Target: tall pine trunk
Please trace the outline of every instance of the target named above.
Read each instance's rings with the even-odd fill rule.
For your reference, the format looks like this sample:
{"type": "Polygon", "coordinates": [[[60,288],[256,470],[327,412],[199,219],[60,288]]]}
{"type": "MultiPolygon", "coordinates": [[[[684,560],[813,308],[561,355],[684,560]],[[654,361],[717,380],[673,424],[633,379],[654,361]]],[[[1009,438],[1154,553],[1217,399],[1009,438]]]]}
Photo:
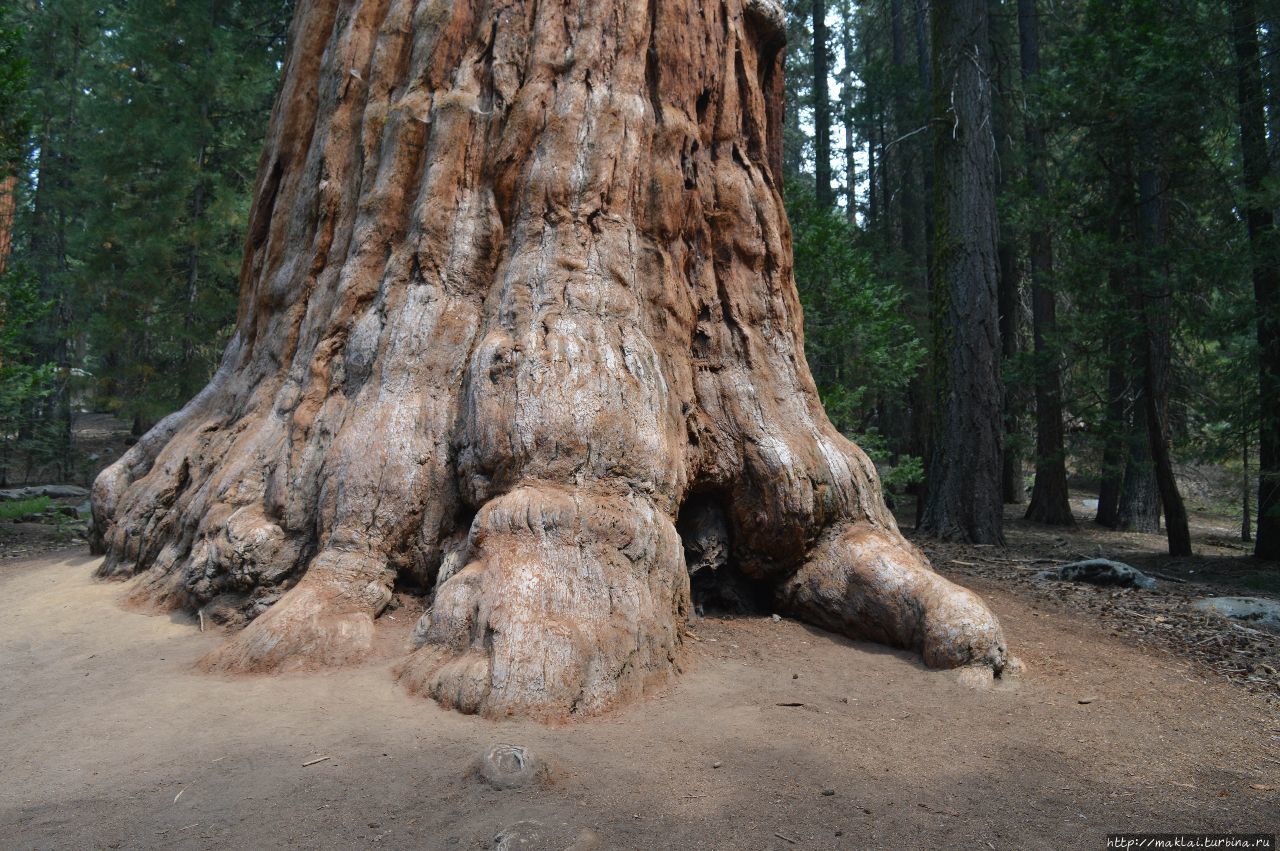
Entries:
{"type": "MultiPolygon", "coordinates": [[[[1045,218],[1049,197],[1044,132],[1038,112],[1032,109],[1025,119],[1025,137],[1033,197],[1037,205],[1037,222],[1030,232],[1029,258],[1032,283],[1032,312],[1035,359],[1036,471],[1031,500],[1025,518],[1040,523],[1068,526],[1074,525],[1068,490],[1063,423],[1061,367],[1056,338],[1056,298],[1052,288],[1053,260],[1052,235],[1045,218]]],[[[1017,0],[1023,87],[1030,94],[1039,83],[1040,65],[1038,9],[1035,0],[1017,0]]]]}
{"type": "Polygon", "coordinates": [[[1252,258],[1252,274],[1255,296],[1259,366],[1259,469],[1258,514],[1255,553],[1259,558],[1280,559],[1280,267],[1278,263],[1274,214],[1260,196],[1271,175],[1270,157],[1267,149],[1264,93],[1261,81],[1257,15],[1254,0],[1232,0],[1232,20],[1237,68],[1239,121],[1244,182],[1246,222],[1252,258]]]}
{"type": "Polygon", "coordinates": [[[934,61],[935,175],[934,289],[935,374],[938,396],[938,413],[922,530],[938,538],[976,543],[1002,543],[1003,500],[1001,486],[1003,427],[997,268],[997,230],[994,189],[995,175],[987,0],[958,0],[931,4],[934,61]]]}
{"type": "Polygon", "coordinates": [[[1142,328],[1142,390],[1151,459],[1165,521],[1169,553],[1174,556],[1192,555],[1187,514],[1174,475],[1170,446],[1169,406],[1172,351],[1172,295],[1162,259],[1167,227],[1166,181],[1160,161],[1158,143],[1149,130],[1139,136],[1139,147],[1151,160],[1139,174],[1139,241],[1145,265],[1140,296],[1142,328]]]}
{"type": "MultiPolygon", "coordinates": [[[[997,147],[997,200],[1009,197],[1018,180],[1012,136],[1012,118],[1017,112],[1011,67],[1006,53],[1007,29],[1000,25],[999,0],[988,0],[990,32],[998,93],[994,98],[994,130],[997,147]]],[[[1008,367],[1017,359],[1020,349],[1022,279],[1022,266],[1019,247],[1020,232],[1007,221],[1001,221],[999,230],[998,261],[1000,328],[1003,361],[1007,376],[1014,374],[1008,367]]],[[[1022,398],[1014,382],[1008,379],[1005,384],[1004,411],[1005,438],[1002,471],[1003,500],[1009,504],[1022,504],[1026,499],[1023,477],[1023,457],[1021,440],[1022,398]]]]}
{"type": "Polygon", "coordinates": [[[829,92],[830,63],[825,0],[812,0],[812,91],[815,131],[815,163],[816,197],[820,207],[829,208],[834,204],[831,162],[831,106],[829,92]]]}
{"type": "Polygon", "coordinates": [[[17,205],[18,178],[11,174],[0,178],[0,276],[5,273],[12,250],[13,229],[17,205]]]}

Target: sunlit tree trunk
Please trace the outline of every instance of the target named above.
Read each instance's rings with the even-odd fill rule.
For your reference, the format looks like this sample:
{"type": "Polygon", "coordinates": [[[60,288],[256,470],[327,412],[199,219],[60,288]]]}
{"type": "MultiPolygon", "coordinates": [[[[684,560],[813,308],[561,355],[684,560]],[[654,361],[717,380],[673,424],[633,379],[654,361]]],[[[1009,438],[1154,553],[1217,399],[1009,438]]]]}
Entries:
{"type": "Polygon", "coordinates": [[[805,362],[788,224],[777,179],[782,167],[782,9],[771,1],[569,0],[305,0],[299,5],[252,211],[236,333],[217,375],[185,409],[160,423],[94,484],[94,513],[105,576],[136,576],[135,598],[247,626],[201,662],[208,670],[257,672],[341,664],[364,658],[395,587],[433,589],[413,653],[398,670],[408,688],[466,712],[564,717],[602,712],[667,679],[680,662],[693,570],[703,586],[747,586],[770,607],[842,632],[915,649],[930,666],[1006,665],[1000,626],[975,596],[938,577],[898,532],[871,462],[827,421],[805,362]]]}

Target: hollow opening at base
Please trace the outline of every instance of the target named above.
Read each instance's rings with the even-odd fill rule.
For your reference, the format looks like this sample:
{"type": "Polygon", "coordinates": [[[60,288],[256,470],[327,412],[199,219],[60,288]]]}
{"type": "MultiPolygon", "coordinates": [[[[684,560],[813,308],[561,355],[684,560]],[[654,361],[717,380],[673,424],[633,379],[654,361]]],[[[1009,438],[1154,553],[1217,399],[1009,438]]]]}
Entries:
{"type": "Polygon", "coordinates": [[[690,495],[681,506],[676,525],[684,545],[685,564],[690,576],[692,601],[696,614],[756,615],[769,613],[772,595],[762,582],[746,575],[738,568],[733,557],[732,532],[722,495],[712,492],[698,492],[690,495]]]}

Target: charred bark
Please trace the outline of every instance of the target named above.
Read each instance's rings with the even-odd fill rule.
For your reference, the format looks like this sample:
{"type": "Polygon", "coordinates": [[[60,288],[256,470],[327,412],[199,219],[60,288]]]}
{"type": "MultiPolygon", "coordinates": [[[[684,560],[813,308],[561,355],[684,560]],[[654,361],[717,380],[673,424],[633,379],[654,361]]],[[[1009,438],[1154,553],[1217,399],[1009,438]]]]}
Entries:
{"type": "Polygon", "coordinates": [[[162,606],[241,612],[253,622],[202,661],[207,670],[276,671],[362,659],[397,580],[435,590],[400,678],[410,688],[466,712],[563,717],[595,713],[630,700],[677,669],[690,604],[689,553],[675,522],[695,496],[723,517],[734,570],[780,607],[844,632],[916,649],[932,664],[1006,665],[1000,626],[974,595],[939,578],[898,532],[869,459],[828,423],[805,362],[787,222],[779,189],[782,12],[771,0],[560,3],[525,0],[307,0],[299,5],[251,217],[237,330],[217,375],[185,409],[161,422],[94,484],[94,512],[105,576],[136,576],[133,594],[162,606]]]}

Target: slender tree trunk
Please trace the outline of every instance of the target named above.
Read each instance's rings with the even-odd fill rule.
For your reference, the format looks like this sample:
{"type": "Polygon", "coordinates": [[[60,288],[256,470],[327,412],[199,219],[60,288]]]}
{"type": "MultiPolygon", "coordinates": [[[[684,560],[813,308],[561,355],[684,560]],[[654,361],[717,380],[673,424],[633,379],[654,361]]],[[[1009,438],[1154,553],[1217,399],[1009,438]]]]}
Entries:
{"type": "Polygon", "coordinates": [[[856,47],[855,43],[851,0],[844,0],[841,7],[843,22],[841,37],[842,60],[841,91],[842,122],[844,133],[844,162],[846,175],[845,188],[847,221],[856,226],[858,214],[858,179],[855,113],[856,94],[854,84],[854,58],[856,47]]]}
{"type": "MultiPolygon", "coordinates": [[[[1070,504],[1066,468],[1061,385],[1061,362],[1057,352],[1056,329],[1056,298],[1052,289],[1053,259],[1052,236],[1045,218],[1049,200],[1044,131],[1037,113],[1033,109],[1025,119],[1025,134],[1029,171],[1038,222],[1031,230],[1029,255],[1032,283],[1034,347],[1035,351],[1036,475],[1026,519],[1045,524],[1073,526],[1075,521],[1070,504]]],[[[1040,71],[1039,24],[1036,0],[1017,0],[1023,86],[1030,97],[1038,84],[1040,71]]]]}
{"type": "Polygon", "coordinates": [[[940,578],[898,532],[870,460],[828,422],[803,356],[800,308],[781,193],[783,9],[772,0],[555,3],[520,0],[442,4],[425,0],[302,0],[250,215],[237,329],[218,374],[190,404],[151,431],[94,483],[94,515],[105,576],[140,575],[133,596],[232,623],[253,622],[199,663],[207,670],[257,672],[345,664],[365,657],[397,581],[434,590],[399,679],[410,689],[468,713],[573,717],[603,712],[670,678],[680,663],[694,572],[827,628],[910,647],[934,667],[977,664],[1001,671],[1008,656],[998,624],[977,598],[940,578]]]}
{"type": "MultiPolygon", "coordinates": [[[[919,226],[920,208],[916,188],[913,146],[902,140],[894,145],[891,161],[898,195],[897,216],[902,250],[909,263],[919,256],[920,231],[919,226]]],[[[905,25],[902,0],[891,0],[891,62],[894,69],[893,112],[890,136],[892,141],[899,140],[913,129],[909,126],[910,104],[905,83],[907,66],[905,25]]]]}
{"type": "Polygon", "coordinates": [[[12,175],[0,179],[0,276],[6,272],[12,249],[12,241],[17,199],[17,177],[12,175]]]}
{"type": "MultiPolygon", "coordinates": [[[[191,202],[192,226],[191,240],[188,250],[186,277],[186,304],[183,316],[182,357],[180,379],[182,383],[181,389],[183,396],[190,397],[199,389],[198,385],[193,386],[195,353],[195,342],[193,335],[199,298],[200,262],[200,231],[205,209],[205,182],[203,170],[208,147],[202,143],[197,155],[196,166],[199,175],[191,202]]],[[[207,115],[207,103],[202,111],[207,115]]]]}
{"type": "MultiPolygon", "coordinates": [[[[912,421],[911,450],[921,458],[926,471],[931,468],[935,416],[934,407],[935,394],[932,362],[926,364],[911,386],[912,421]]],[[[922,152],[932,152],[935,143],[932,122],[933,75],[928,0],[914,0],[916,58],[920,87],[927,104],[924,114],[928,116],[925,131],[909,141],[922,152]]],[[[925,297],[918,303],[932,306],[934,287],[934,192],[933,156],[923,153],[920,157],[923,194],[922,212],[923,256],[916,259],[923,262],[922,277],[925,297]]],[[[916,529],[921,528],[928,496],[928,477],[915,486],[916,502],[916,529]]]]}
{"type": "MultiPolygon", "coordinates": [[[[999,25],[1000,0],[987,0],[995,80],[999,81],[998,92],[994,99],[994,117],[993,124],[997,154],[997,199],[1008,197],[1016,180],[1016,169],[1010,129],[1015,112],[1013,79],[1005,50],[1005,32],[999,25]]],[[[1000,327],[1002,355],[1006,378],[1014,373],[1009,368],[1018,356],[1021,310],[1022,268],[1018,243],[1021,235],[1006,221],[1001,221],[999,231],[998,264],[1000,327]]],[[[1002,470],[1002,488],[1004,503],[1021,505],[1026,497],[1023,476],[1023,464],[1021,440],[1021,397],[1013,381],[1009,378],[1005,384],[1004,409],[1004,450],[1002,470]]]]}
{"type": "Polygon", "coordinates": [[[834,205],[831,165],[831,109],[829,91],[830,64],[825,0],[812,0],[812,30],[813,36],[812,59],[813,76],[812,85],[815,131],[815,161],[816,197],[820,206],[828,208],[834,205]]]}
{"type": "Polygon", "coordinates": [[[1259,356],[1259,482],[1256,554],[1259,558],[1280,559],[1280,267],[1277,252],[1274,213],[1259,197],[1272,174],[1266,139],[1265,102],[1260,69],[1257,11],[1253,0],[1233,0],[1231,7],[1237,70],[1239,120],[1246,208],[1245,214],[1252,257],[1252,270],[1257,318],[1257,333],[1259,356]]]}
{"type": "Polygon", "coordinates": [[[1192,552],[1187,515],[1178,488],[1173,468],[1170,446],[1169,408],[1172,332],[1172,296],[1161,256],[1167,229],[1166,182],[1158,163],[1158,143],[1150,131],[1144,131],[1139,140],[1140,149],[1155,162],[1144,167],[1139,176],[1139,241],[1143,250],[1144,268],[1141,302],[1143,353],[1143,395],[1154,471],[1164,516],[1170,556],[1190,556],[1192,552]]]}
{"type": "Polygon", "coordinates": [[[978,543],[1002,543],[1003,504],[1001,483],[1003,429],[997,269],[997,230],[994,189],[995,177],[987,0],[959,0],[931,5],[935,62],[934,113],[940,130],[935,133],[935,274],[934,278],[935,366],[939,414],[922,529],[937,538],[978,543]]]}
{"type": "MultiPolygon", "coordinates": [[[[1141,377],[1130,380],[1126,388],[1127,453],[1118,511],[1118,528],[1123,531],[1155,533],[1160,530],[1161,504],[1150,444],[1149,414],[1142,381],[1141,377]]],[[[1131,352],[1135,357],[1130,374],[1142,375],[1143,368],[1137,352],[1131,352]]]]}
{"type": "MultiPolygon", "coordinates": [[[[1107,230],[1107,240],[1113,251],[1108,266],[1108,282],[1105,302],[1107,350],[1107,381],[1102,443],[1099,505],[1095,521],[1106,528],[1119,529],[1125,525],[1128,514],[1121,509],[1126,476],[1130,470],[1132,422],[1132,402],[1129,376],[1132,372],[1131,292],[1128,283],[1136,274],[1128,261],[1121,262],[1116,253],[1126,240],[1126,224],[1136,227],[1132,172],[1132,152],[1126,148],[1109,181],[1111,212],[1107,230]]],[[[1158,513],[1154,522],[1158,525],[1158,513]]]]}
{"type": "Polygon", "coordinates": [[[879,227],[881,216],[881,206],[878,176],[879,172],[874,133],[869,128],[866,134],[867,144],[867,158],[868,192],[866,229],[871,232],[879,227]]]}
{"type": "Polygon", "coordinates": [[[1253,538],[1251,526],[1251,507],[1250,503],[1251,491],[1250,462],[1250,449],[1249,432],[1247,428],[1242,431],[1241,448],[1242,470],[1242,507],[1241,538],[1242,542],[1252,542],[1253,538]]]}
{"type": "MultiPolygon", "coordinates": [[[[1103,441],[1098,506],[1095,522],[1105,527],[1114,529],[1120,526],[1120,501],[1126,454],[1126,383],[1124,367],[1126,351],[1125,338],[1119,329],[1112,327],[1108,333],[1108,358],[1103,441]]],[[[1113,265],[1108,272],[1108,289],[1113,301],[1118,300],[1123,290],[1121,269],[1113,265]]],[[[1118,226],[1112,230],[1114,245],[1119,237],[1118,226]]]]}

